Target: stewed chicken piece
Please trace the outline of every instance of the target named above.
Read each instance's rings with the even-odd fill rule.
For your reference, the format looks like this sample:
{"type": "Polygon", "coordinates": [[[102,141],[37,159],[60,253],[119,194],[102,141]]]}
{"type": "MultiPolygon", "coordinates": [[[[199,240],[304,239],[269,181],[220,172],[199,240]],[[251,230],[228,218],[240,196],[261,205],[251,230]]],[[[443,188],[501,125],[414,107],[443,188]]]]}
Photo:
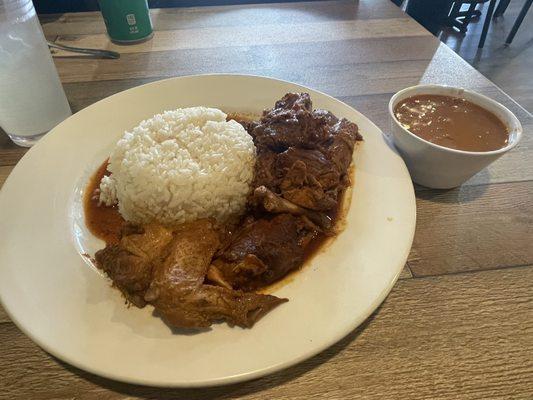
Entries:
{"type": "Polygon", "coordinates": [[[118,245],[111,245],[96,253],[97,264],[112,278],[114,283],[133,304],[142,307],[147,303],[152,304],[165,321],[173,326],[183,328],[205,328],[218,321],[226,321],[230,324],[245,327],[250,327],[265,314],[278,305],[286,301],[273,296],[253,293],[247,293],[204,283],[208,268],[215,253],[221,245],[218,229],[211,220],[203,219],[194,222],[183,224],[172,230],[153,224],[136,229],[128,228],[118,245]]]}

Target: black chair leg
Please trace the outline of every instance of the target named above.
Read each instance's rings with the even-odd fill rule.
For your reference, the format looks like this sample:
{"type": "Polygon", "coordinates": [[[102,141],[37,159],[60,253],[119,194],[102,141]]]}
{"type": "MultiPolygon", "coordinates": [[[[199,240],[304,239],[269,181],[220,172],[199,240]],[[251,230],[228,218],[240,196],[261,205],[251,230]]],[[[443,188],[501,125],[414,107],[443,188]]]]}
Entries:
{"type": "Polygon", "coordinates": [[[523,7],[514,24],[507,38],[505,43],[508,45],[512,42],[524,18],[527,13],[533,2],[533,0],[526,0],[523,7]]]}
{"type": "Polygon", "coordinates": [[[483,48],[488,30],[489,28],[490,22],[492,18],[492,14],[493,14],[496,2],[496,0],[490,0],[489,6],[487,12],[484,23],[480,40],[478,46],[478,48],[483,48]]]}
{"type": "Polygon", "coordinates": [[[496,9],[493,16],[494,18],[502,16],[506,10],[511,0],[500,0],[496,9]]]}

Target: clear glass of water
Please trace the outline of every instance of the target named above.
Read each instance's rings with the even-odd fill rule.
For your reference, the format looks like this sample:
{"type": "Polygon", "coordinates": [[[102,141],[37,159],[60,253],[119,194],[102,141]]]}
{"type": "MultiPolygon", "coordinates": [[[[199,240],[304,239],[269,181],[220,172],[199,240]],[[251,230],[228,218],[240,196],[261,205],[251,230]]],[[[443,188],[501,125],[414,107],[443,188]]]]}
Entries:
{"type": "Polygon", "coordinates": [[[0,0],[0,126],[7,134],[13,142],[21,146],[29,147],[56,125],[72,114],[34,8],[31,0],[0,0]]]}

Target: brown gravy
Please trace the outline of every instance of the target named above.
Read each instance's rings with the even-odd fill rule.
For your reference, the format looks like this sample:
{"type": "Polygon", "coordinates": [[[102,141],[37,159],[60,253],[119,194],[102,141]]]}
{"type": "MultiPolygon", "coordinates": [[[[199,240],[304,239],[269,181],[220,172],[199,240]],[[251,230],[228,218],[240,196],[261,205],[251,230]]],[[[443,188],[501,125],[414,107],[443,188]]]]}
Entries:
{"type": "Polygon", "coordinates": [[[99,205],[97,193],[101,180],[107,173],[108,160],[106,160],[95,172],[87,185],[83,200],[84,204],[85,218],[86,226],[93,235],[103,240],[107,243],[112,244],[118,243],[120,238],[120,233],[125,221],[120,214],[117,206],[111,206],[99,205]]]}
{"type": "Polygon", "coordinates": [[[508,130],[500,119],[487,110],[465,99],[455,97],[439,95],[416,95],[403,100],[394,108],[394,115],[404,128],[416,135],[435,144],[454,149],[478,152],[497,150],[504,147],[508,144],[509,134],[508,130]]]}

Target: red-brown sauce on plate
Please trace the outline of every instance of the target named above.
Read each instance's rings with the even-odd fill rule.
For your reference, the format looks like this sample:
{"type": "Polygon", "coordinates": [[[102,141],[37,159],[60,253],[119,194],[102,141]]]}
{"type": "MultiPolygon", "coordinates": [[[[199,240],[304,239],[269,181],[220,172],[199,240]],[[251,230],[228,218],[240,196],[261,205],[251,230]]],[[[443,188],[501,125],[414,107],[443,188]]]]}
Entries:
{"type": "Polygon", "coordinates": [[[120,232],[125,221],[120,214],[117,206],[113,206],[109,207],[99,203],[98,193],[101,180],[107,173],[108,160],[106,160],[95,172],[90,179],[85,191],[84,200],[85,221],[87,227],[92,234],[110,244],[118,243],[120,236],[120,232]]]}
{"type": "Polygon", "coordinates": [[[439,95],[416,95],[403,100],[397,104],[394,110],[394,115],[404,128],[416,135],[435,144],[454,149],[477,152],[492,151],[508,146],[509,132],[504,124],[497,116],[485,109],[463,98],[439,95]]]}

